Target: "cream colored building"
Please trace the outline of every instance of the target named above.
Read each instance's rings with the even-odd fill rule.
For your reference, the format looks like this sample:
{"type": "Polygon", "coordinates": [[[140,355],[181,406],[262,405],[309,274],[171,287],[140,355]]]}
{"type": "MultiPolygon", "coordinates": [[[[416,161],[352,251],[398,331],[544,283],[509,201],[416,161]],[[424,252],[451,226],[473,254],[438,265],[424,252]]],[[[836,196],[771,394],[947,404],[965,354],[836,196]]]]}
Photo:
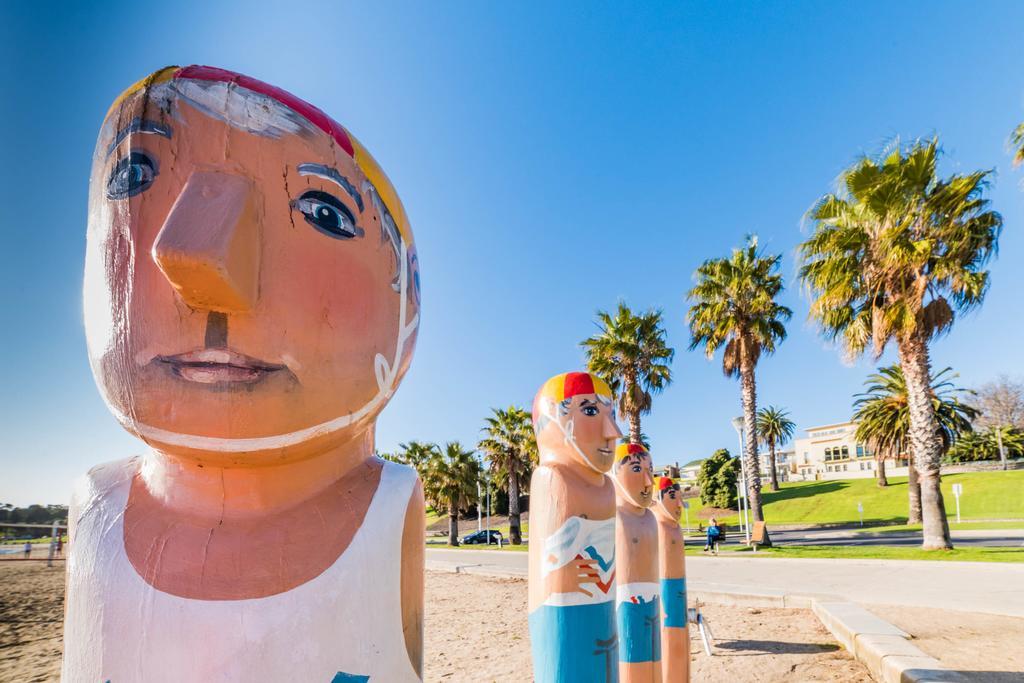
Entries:
{"type": "MultiPolygon", "coordinates": [[[[851,421],[808,428],[806,437],[794,440],[792,457],[787,462],[790,481],[804,481],[822,479],[843,479],[875,477],[878,464],[874,455],[867,447],[856,440],[857,423],[851,421]]],[[[903,459],[885,459],[886,474],[890,476],[905,476],[907,472],[907,461],[903,459]]]]}
{"type": "MultiPolygon", "coordinates": [[[[775,462],[777,478],[779,482],[783,482],[795,480],[799,481],[800,479],[793,476],[795,470],[791,472],[790,465],[794,460],[795,452],[794,447],[791,445],[784,447],[777,447],[775,457],[775,462]]],[[[763,483],[769,481],[769,467],[770,451],[766,446],[759,445],[758,450],[759,461],[761,477],[763,483]]]]}

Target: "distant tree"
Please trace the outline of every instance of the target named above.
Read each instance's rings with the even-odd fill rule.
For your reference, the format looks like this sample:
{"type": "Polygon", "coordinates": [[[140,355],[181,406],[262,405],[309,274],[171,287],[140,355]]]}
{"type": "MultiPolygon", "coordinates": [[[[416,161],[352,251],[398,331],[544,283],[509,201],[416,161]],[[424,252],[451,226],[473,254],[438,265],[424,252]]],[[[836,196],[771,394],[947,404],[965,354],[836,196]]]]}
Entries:
{"type": "Polygon", "coordinates": [[[447,505],[449,519],[449,543],[454,546],[459,545],[458,532],[458,513],[477,503],[477,484],[480,471],[480,467],[473,451],[464,449],[459,442],[448,442],[444,448],[433,452],[427,465],[423,482],[425,497],[433,501],[438,505],[447,505]]]}
{"type": "Polygon", "coordinates": [[[659,393],[672,382],[671,364],[675,350],[668,346],[661,312],[653,309],[639,314],[634,313],[624,302],[620,302],[614,316],[607,312],[598,311],[596,322],[599,332],[580,343],[584,350],[589,371],[604,379],[618,397],[619,412],[628,422],[631,443],[641,443],[641,415],[649,413],[652,406],[653,395],[659,393]]]}
{"type": "Polygon", "coordinates": [[[706,356],[711,359],[719,348],[724,347],[722,367],[726,377],[738,377],[740,381],[745,435],[743,458],[746,462],[746,488],[750,509],[755,521],[763,521],[756,424],[757,406],[755,370],[761,356],[771,354],[786,337],[785,323],[791,318],[791,310],[776,301],[783,290],[783,278],[778,272],[782,255],[766,255],[759,249],[757,236],[749,236],[744,247],[734,250],[729,258],[708,259],[695,272],[697,283],[686,295],[692,304],[687,316],[691,334],[690,350],[703,346],[706,356]]]}
{"type": "Polygon", "coordinates": [[[508,492],[509,517],[510,527],[509,540],[514,545],[522,544],[520,501],[522,483],[527,481],[539,457],[530,414],[522,408],[511,406],[506,409],[492,409],[493,416],[486,418],[485,437],[478,444],[478,449],[483,452],[500,487],[508,492]]]}
{"type": "Polygon", "coordinates": [[[842,173],[837,192],[824,195],[808,213],[815,231],[799,248],[801,259],[800,277],[812,293],[811,314],[827,338],[841,340],[849,357],[857,357],[871,346],[877,359],[890,341],[895,342],[908,391],[911,450],[921,482],[923,513],[923,549],[950,549],[952,545],[940,484],[940,465],[943,452],[940,430],[929,393],[931,340],[951,329],[956,315],[980,307],[989,285],[988,261],[995,252],[1003,222],[984,195],[991,172],[982,170],[941,179],[937,174],[938,141],[918,141],[905,149],[897,143],[876,158],[864,157],[842,173]]]}
{"type": "Polygon", "coordinates": [[[776,469],[776,447],[784,445],[792,438],[795,428],[795,424],[788,416],[788,411],[774,406],[769,406],[758,411],[756,420],[757,432],[760,443],[767,446],[769,450],[770,482],[772,491],[780,491],[779,487],[776,469]]]}
{"type": "Polygon", "coordinates": [[[952,446],[947,455],[946,461],[953,463],[961,463],[981,461],[1001,461],[1000,444],[1008,458],[1024,458],[1024,430],[1008,426],[1000,428],[994,427],[965,434],[952,446]]]}
{"type": "Polygon", "coordinates": [[[991,382],[987,383],[977,390],[977,404],[982,413],[975,422],[977,427],[985,431],[990,432],[996,444],[1000,459],[1006,469],[1007,446],[1002,443],[1002,437],[1008,428],[1024,429],[1024,385],[1004,375],[991,382]]]}
{"type": "Polygon", "coordinates": [[[731,457],[729,451],[723,448],[715,451],[712,456],[702,461],[698,474],[698,482],[701,500],[704,505],[718,508],[731,509],[737,506],[737,493],[736,489],[740,471],[739,458],[731,457]]]}

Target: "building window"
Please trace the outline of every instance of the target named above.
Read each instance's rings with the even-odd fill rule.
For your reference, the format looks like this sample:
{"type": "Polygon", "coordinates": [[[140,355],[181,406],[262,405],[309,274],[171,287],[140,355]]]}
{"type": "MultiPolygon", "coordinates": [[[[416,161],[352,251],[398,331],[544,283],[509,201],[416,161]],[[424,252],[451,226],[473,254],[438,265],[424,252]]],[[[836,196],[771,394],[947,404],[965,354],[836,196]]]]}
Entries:
{"type": "Polygon", "coordinates": [[[864,455],[864,449],[862,445],[858,444],[856,447],[856,451],[857,457],[863,457],[864,455]]]}
{"type": "Polygon", "coordinates": [[[847,466],[845,463],[842,467],[842,468],[844,472],[847,471],[847,466]]]}
{"type": "Polygon", "coordinates": [[[868,470],[872,470],[873,468],[873,462],[871,461],[869,461],[865,464],[867,464],[867,468],[868,470]]]}
{"type": "Polygon", "coordinates": [[[848,447],[846,446],[842,446],[841,452],[843,457],[848,457],[849,453],[848,447]]]}

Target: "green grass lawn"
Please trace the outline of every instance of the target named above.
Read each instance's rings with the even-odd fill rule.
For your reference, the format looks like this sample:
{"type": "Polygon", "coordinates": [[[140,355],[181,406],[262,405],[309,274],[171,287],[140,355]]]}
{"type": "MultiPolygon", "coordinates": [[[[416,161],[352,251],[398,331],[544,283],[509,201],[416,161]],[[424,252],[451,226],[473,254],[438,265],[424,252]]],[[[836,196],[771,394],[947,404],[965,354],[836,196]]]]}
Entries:
{"type": "MultiPolygon", "coordinates": [[[[954,531],[975,530],[1024,530],[1024,519],[1013,521],[979,521],[958,523],[954,521],[949,522],[950,529],[954,531]]],[[[854,530],[855,533],[873,533],[878,534],[908,532],[920,532],[923,526],[919,524],[912,525],[904,524],[893,525],[866,527],[854,530]]]]}
{"type": "MultiPolygon", "coordinates": [[[[958,548],[947,551],[926,551],[919,548],[907,547],[849,546],[785,546],[782,547],[763,548],[754,553],[747,549],[722,551],[719,556],[742,556],[754,558],[771,558],[775,557],[808,558],[868,559],[947,561],[994,562],[1024,562],[1024,548],[980,547],[958,548]]],[[[706,555],[699,547],[691,546],[687,548],[687,555],[706,555]]]]}
{"type": "MultiPolygon", "coordinates": [[[[865,522],[886,523],[893,525],[905,524],[907,513],[907,478],[889,477],[889,487],[879,488],[873,478],[784,483],[779,492],[770,492],[765,481],[763,490],[764,512],[768,524],[795,524],[858,523],[857,502],[863,503],[865,522]]],[[[1021,520],[1016,527],[1024,526],[1024,469],[1001,472],[980,472],[944,475],[941,481],[948,517],[955,521],[956,506],[952,491],[952,483],[962,483],[961,516],[962,520],[1021,520]]],[[[690,498],[690,526],[696,528],[697,514],[703,507],[698,498],[690,498]]],[[[732,526],[738,522],[738,517],[734,514],[719,521],[732,526]]],[[[962,528],[1001,528],[977,525],[962,528]]],[[[705,526],[708,520],[700,519],[705,526]]]]}

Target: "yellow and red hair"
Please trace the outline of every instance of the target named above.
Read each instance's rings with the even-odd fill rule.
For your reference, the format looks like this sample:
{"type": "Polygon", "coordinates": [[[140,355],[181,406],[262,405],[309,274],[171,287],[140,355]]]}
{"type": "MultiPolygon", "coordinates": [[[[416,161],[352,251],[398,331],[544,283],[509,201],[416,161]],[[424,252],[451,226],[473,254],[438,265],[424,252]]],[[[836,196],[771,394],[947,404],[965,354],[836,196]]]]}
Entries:
{"type": "Polygon", "coordinates": [[[534,425],[538,424],[538,419],[542,402],[547,401],[557,404],[577,395],[583,395],[594,394],[606,402],[611,402],[613,395],[611,389],[605,381],[593,374],[586,372],[567,372],[552,377],[545,382],[536,395],[533,406],[533,417],[534,425]]]}

